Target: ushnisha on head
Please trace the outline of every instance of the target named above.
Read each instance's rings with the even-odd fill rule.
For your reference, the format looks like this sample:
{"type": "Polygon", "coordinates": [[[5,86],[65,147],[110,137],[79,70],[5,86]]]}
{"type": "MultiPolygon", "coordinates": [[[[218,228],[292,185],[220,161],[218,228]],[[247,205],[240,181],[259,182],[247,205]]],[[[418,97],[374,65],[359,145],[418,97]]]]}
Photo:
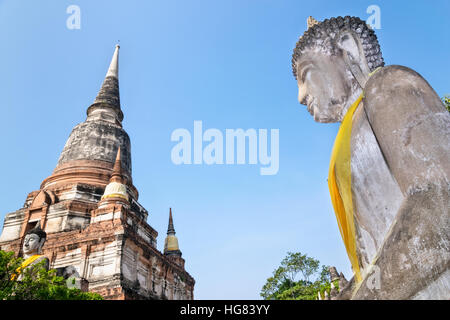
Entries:
{"type": "Polygon", "coordinates": [[[39,224],[38,226],[33,229],[32,229],[26,233],[24,240],[23,247],[23,252],[25,257],[32,256],[30,255],[40,254],[43,246],[46,239],[46,232],[40,228],[39,224]]]}
{"type": "Polygon", "coordinates": [[[365,22],[358,18],[347,16],[327,19],[320,22],[309,16],[307,23],[308,29],[299,39],[293,53],[292,62],[293,73],[297,80],[299,91],[298,99],[301,104],[307,105],[308,110],[317,122],[340,122],[348,108],[357,98],[367,82],[370,72],[385,65],[377,38],[374,32],[365,22]]]}

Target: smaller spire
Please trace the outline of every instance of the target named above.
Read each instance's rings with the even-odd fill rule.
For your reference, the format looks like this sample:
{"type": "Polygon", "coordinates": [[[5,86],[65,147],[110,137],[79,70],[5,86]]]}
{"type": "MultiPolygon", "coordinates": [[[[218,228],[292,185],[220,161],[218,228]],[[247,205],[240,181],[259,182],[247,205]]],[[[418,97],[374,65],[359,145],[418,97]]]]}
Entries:
{"type": "Polygon", "coordinates": [[[110,182],[113,182],[124,183],[124,178],[121,160],[121,150],[119,145],[119,147],[116,156],[115,163],[113,168],[113,172],[111,177],[110,182]]]}
{"type": "Polygon", "coordinates": [[[120,198],[124,199],[128,201],[129,199],[127,188],[125,184],[127,180],[125,175],[124,175],[121,163],[121,150],[119,145],[117,153],[115,162],[110,180],[110,183],[106,186],[102,200],[109,198],[120,198]]]}
{"type": "Polygon", "coordinates": [[[169,217],[169,221],[167,234],[170,235],[175,235],[176,233],[174,228],[172,212],[171,208],[170,207],[169,217]]]}
{"type": "Polygon", "coordinates": [[[169,216],[169,223],[168,227],[167,236],[165,240],[164,253],[166,255],[179,256],[180,258],[182,254],[179,248],[178,240],[176,236],[175,235],[175,231],[173,221],[172,211],[170,207],[169,216]]]}

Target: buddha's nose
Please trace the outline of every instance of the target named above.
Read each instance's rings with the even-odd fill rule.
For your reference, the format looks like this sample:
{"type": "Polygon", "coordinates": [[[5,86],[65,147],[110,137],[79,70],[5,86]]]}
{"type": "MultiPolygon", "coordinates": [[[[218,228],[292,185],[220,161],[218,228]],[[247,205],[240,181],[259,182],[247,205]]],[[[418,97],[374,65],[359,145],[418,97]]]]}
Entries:
{"type": "Polygon", "coordinates": [[[306,103],[305,99],[307,94],[305,90],[299,86],[298,89],[298,102],[301,104],[305,105],[306,103]]]}

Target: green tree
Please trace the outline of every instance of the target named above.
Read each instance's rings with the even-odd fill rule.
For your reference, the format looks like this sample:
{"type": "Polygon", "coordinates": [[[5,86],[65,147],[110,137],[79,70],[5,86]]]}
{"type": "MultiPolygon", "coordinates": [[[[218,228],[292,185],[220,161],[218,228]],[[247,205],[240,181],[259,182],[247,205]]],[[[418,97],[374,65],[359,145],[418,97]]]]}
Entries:
{"type": "Polygon", "coordinates": [[[56,276],[56,271],[44,268],[44,261],[22,271],[22,277],[20,281],[15,280],[11,280],[16,271],[20,266],[24,259],[14,257],[14,252],[6,252],[0,250],[0,300],[103,300],[102,296],[96,293],[84,292],[76,288],[68,288],[65,280],[61,277],[56,276]]]}
{"type": "MultiPolygon", "coordinates": [[[[272,277],[268,278],[260,293],[261,297],[267,300],[316,300],[318,292],[324,293],[325,289],[329,293],[331,286],[329,275],[328,266],[322,265],[321,269],[319,260],[309,257],[305,254],[288,252],[286,257],[282,260],[281,264],[273,273],[272,277]]],[[[336,288],[339,283],[335,283],[336,288]]]]}
{"type": "Polygon", "coordinates": [[[442,97],[442,100],[448,111],[450,112],[450,95],[445,95],[447,96],[442,97]]]}

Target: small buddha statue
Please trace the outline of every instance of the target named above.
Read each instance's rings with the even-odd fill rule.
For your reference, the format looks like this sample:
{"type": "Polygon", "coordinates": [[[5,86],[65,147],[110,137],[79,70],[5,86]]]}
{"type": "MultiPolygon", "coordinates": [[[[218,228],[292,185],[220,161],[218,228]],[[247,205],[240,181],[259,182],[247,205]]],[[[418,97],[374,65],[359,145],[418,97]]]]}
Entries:
{"type": "MultiPolygon", "coordinates": [[[[17,271],[18,275],[16,279],[20,281],[23,277],[23,271],[31,268],[44,260],[43,267],[48,270],[49,268],[49,259],[41,254],[43,246],[46,240],[46,232],[40,228],[39,224],[38,226],[32,229],[25,234],[24,240],[22,248],[24,261],[23,262],[17,271]]],[[[14,280],[17,275],[13,275],[14,280]]]]}

